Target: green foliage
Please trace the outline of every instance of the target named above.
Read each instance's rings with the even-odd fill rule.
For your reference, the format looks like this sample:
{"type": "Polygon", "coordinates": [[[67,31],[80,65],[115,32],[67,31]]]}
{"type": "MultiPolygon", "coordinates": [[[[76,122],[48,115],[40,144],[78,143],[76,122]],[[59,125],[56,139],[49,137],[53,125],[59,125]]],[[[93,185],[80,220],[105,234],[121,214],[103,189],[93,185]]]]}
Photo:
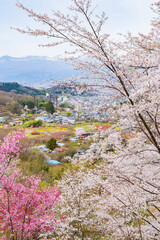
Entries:
{"type": "Polygon", "coordinates": [[[58,106],[64,108],[69,108],[74,109],[72,108],[74,107],[66,102],[62,103],[58,106]]]}
{"type": "Polygon", "coordinates": [[[67,156],[73,157],[76,152],[76,149],[73,147],[71,147],[67,149],[62,152],[58,153],[56,159],[59,161],[63,162],[67,162],[68,161],[64,160],[64,157],[67,156]]]}
{"type": "Polygon", "coordinates": [[[50,165],[49,170],[47,174],[45,174],[44,179],[46,182],[52,184],[50,185],[54,185],[54,184],[56,180],[60,180],[61,179],[63,174],[65,171],[66,169],[67,171],[67,166],[64,167],[60,166],[51,166],[50,165]]]}
{"type": "Polygon", "coordinates": [[[39,101],[40,102],[44,103],[46,101],[44,100],[46,99],[43,98],[39,99],[39,101]]]}
{"type": "Polygon", "coordinates": [[[35,174],[44,173],[49,171],[49,166],[46,165],[44,161],[44,156],[35,149],[33,150],[27,150],[23,153],[22,153],[20,157],[21,161],[19,164],[19,165],[23,171],[25,175],[31,175],[35,174]]]}
{"type": "Polygon", "coordinates": [[[10,83],[2,83],[1,87],[0,85],[0,90],[4,91],[9,92],[12,90],[18,90],[20,86],[18,83],[14,82],[10,83]]]}
{"type": "Polygon", "coordinates": [[[43,102],[41,102],[38,104],[39,105],[37,106],[41,108],[46,106],[47,105],[43,102]]]}
{"type": "Polygon", "coordinates": [[[81,142],[77,141],[79,142],[67,142],[65,143],[65,147],[69,148],[67,149],[62,152],[55,154],[54,153],[54,158],[59,161],[62,162],[69,162],[64,159],[67,156],[73,157],[77,152],[78,149],[81,148],[87,149],[89,148],[89,144],[81,144],[81,142]],[[80,143],[79,145],[77,144],[80,143]]]}
{"type": "Polygon", "coordinates": [[[25,87],[21,85],[16,82],[10,82],[4,83],[5,82],[1,83],[0,88],[1,91],[9,92],[13,92],[17,94],[24,94],[32,96],[41,95],[45,95],[45,90],[39,90],[34,88],[28,87],[25,86],[25,87]]]}
{"type": "Polygon", "coordinates": [[[6,103],[6,107],[14,114],[19,114],[20,116],[22,108],[21,106],[18,102],[14,101],[6,103]]]}
{"type": "Polygon", "coordinates": [[[66,116],[68,117],[71,116],[71,112],[66,112],[66,116]]]}
{"type": "Polygon", "coordinates": [[[42,181],[41,185],[42,189],[46,186],[51,185],[53,186],[55,182],[55,180],[60,180],[63,174],[70,166],[69,163],[67,166],[66,164],[62,166],[57,165],[53,166],[49,166],[45,161],[46,156],[45,156],[36,149],[29,149],[20,155],[20,161],[17,167],[20,167],[25,175],[39,175],[39,173],[42,177],[42,181]]]}
{"type": "Polygon", "coordinates": [[[55,112],[54,106],[52,102],[50,102],[50,101],[46,103],[45,106],[46,111],[52,114],[55,112]]]}
{"type": "Polygon", "coordinates": [[[66,147],[68,148],[62,152],[55,154],[54,152],[54,159],[58,160],[59,161],[65,163],[63,162],[67,163],[66,162],[68,163],[67,159],[66,161],[65,158],[67,156],[73,157],[76,154],[78,149],[81,148],[87,149],[89,148],[89,144],[81,144],[79,145],[77,144],[81,142],[66,142],[65,144],[65,148],[66,147]]]}
{"type": "Polygon", "coordinates": [[[113,240],[113,238],[108,237],[106,238],[101,238],[98,240],[113,240]]]}
{"type": "Polygon", "coordinates": [[[51,150],[53,150],[58,146],[56,142],[56,139],[52,138],[46,143],[46,147],[50,149],[51,150]]]}
{"type": "Polygon", "coordinates": [[[30,100],[19,100],[18,102],[23,106],[27,105],[29,109],[33,109],[35,105],[34,101],[30,100]]]}
{"type": "Polygon", "coordinates": [[[34,126],[32,127],[37,127],[42,126],[42,123],[44,123],[40,120],[32,120],[34,121],[29,121],[25,123],[25,126],[27,127],[34,126]]]}
{"type": "Polygon", "coordinates": [[[58,94],[62,94],[62,90],[55,90],[55,93],[58,94]]]}

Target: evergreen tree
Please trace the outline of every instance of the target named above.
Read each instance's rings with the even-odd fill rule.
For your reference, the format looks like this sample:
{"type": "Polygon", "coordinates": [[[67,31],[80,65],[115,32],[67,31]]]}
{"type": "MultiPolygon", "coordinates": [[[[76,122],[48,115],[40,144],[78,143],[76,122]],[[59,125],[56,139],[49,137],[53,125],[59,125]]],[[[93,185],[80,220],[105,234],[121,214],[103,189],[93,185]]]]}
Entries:
{"type": "Polygon", "coordinates": [[[50,149],[50,150],[54,150],[57,146],[56,139],[52,138],[47,142],[46,147],[50,149]]]}
{"type": "Polygon", "coordinates": [[[52,115],[55,111],[55,109],[53,103],[49,101],[50,102],[47,102],[45,107],[47,112],[51,113],[52,115]]]}

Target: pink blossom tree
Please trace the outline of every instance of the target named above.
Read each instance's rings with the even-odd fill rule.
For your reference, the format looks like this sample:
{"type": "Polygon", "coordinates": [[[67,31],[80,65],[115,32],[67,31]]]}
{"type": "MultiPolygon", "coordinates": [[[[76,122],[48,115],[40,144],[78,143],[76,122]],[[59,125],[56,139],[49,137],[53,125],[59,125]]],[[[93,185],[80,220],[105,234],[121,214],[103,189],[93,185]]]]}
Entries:
{"type": "Polygon", "coordinates": [[[24,150],[21,149],[20,140],[24,135],[23,133],[19,132],[13,132],[13,135],[9,134],[4,141],[0,146],[0,162],[2,171],[1,171],[0,179],[1,177],[0,186],[0,235],[1,239],[22,240],[38,239],[43,236],[44,237],[50,235],[50,231],[54,229],[56,225],[56,222],[54,214],[54,208],[57,201],[60,193],[57,187],[48,187],[42,188],[40,183],[42,178],[33,176],[28,177],[23,175],[20,169],[16,169],[16,165],[20,152],[24,150]]]}
{"type": "Polygon", "coordinates": [[[8,175],[11,170],[11,169],[15,167],[17,163],[19,158],[18,158],[21,152],[25,151],[25,149],[22,149],[20,142],[20,138],[21,140],[24,136],[24,132],[23,132],[17,131],[19,132],[14,132],[11,134],[9,133],[5,139],[4,137],[4,141],[0,146],[0,166],[1,168],[0,179],[2,179],[4,175],[8,175]]]}

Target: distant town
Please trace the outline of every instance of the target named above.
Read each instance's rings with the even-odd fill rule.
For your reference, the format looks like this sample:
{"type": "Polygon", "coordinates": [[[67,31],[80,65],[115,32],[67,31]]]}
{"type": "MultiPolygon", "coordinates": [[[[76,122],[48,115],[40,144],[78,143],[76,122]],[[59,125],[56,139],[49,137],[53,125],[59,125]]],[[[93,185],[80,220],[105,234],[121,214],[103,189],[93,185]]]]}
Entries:
{"type": "MultiPolygon", "coordinates": [[[[46,123],[69,124],[74,124],[78,121],[106,121],[111,120],[115,118],[115,111],[121,102],[114,99],[108,90],[100,88],[95,90],[94,88],[84,93],[77,93],[75,88],[64,89],[60,89],[59,94],[56,87],[56,92],[52,88],[42,92],[42,95],[33,96],[33,92],[25,93],[21,94],[22,100],[18,100],[20,109],[17,108],[17,113],[16,110],[16,106],[9,107],[9,102],[5,102],[9,109],[12,107],[11,112],[8,116],[6,112],[1,111],[0,122],[5,123],[6,122],[5,126],[10,125],[22,124],[22,118],[24,119],[28,114],[32,114],[32,119],[44,121],[42,122],[46,123]],[[55,110],[45,108],[45,104],[50,103],[55,110]],[[32,96],[29,100],[24,99],[26,98],[28,99],[29,93],[32,96]]],[[[12,89],[8,93],[16,94],[16,89],[12,89]]],[[[9,83],[9,86],[15,85],[13,83],[9,83]]],[[[19,84],[15,86],[21,87],[19,84]]],[[[0,105],[4,105],[1,101],[0,105]]],[[[0,89],[1,90],[2,83],[0,89]]],[[[13,104],[13,100],[11,105],[13,104]]],[[[3,84],[6,85],[6,83],[3,84]]],[[[2,90],[1,93],[2,96],[2,90]]],[[[3,99],[0,100],[3,101],[3,99]]]]}
{"type": "Polygon", "coordinates": [[[77,157],[86,152],[91,143],[90,137],[97,134],[110,127],[117,121],[118,115],[117,110],[121,102],[117,100],[104,88],[91,88],[83,90],[76,87],[57,85],[47,89],[39,89],[23,86],[15,82],[11,82],[7,83],[0,83],[0,106],[1,110],[0,119],[0,127],[1,139],[9,132],[20,129],[20,130],[25,131],[25,147],[26,145],[29,152],[36,148],[39,153],[44,155],[42,157],[45,164],[63,164],[67,162],[67,157],[77,157]]]}

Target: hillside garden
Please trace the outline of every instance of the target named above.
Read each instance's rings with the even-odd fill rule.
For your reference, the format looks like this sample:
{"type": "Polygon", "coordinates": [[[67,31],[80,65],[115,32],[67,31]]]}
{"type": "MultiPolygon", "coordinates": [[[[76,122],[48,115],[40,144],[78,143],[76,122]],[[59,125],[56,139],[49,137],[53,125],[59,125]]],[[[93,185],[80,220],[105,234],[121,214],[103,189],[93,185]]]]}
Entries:
{"type": "MultiPolygon", "coordinates": [[[[1,179],[0,188],[0,235],[2,239],[23,240],[43,239],[84,240],[160,240],[160,116],[159,112],[160,102],[160,83],[159,79],[160,53],[160,23],[159,19],[160,7],[159,1],[152,5],[155,16],[151,23],[151,30],[147,35],[139,34],[136,38],[130,33],[125,34],[123,42],[113,41],[108,34],[103,32],[103,26],[107,19],[105,13],[99,14],[95,13],[94,3],[89,0],[73,0],[70,9],[70,14],[65,15],[60,12],[52,12],[52,16],[39,14],[25,7],[21,2],[16,5],[22,9],[32,18],[43,25],[41,29],[16,29],[21,33],[35,36],[45,36],[53,41],[48,46],[55,47],[60,44],[67,43],[74,49],[66,58],[72,61],[76,68],[84,72],[85,79],[90,79],[94,85],[98,84],[99,87],[112,89],[115,97],[124,99],[123,103],[118,110],[119,118],[117,123],[104,127],[94,127],[95,134],[85,139],[90,142],[82,154],[70,156],[66,155],[64,165],[56,167],[53,175],[44,163],[42,153],[36,158],[36,164],[41,160],[41,168],[36,172],[36,166],[29,164],[30,172],[24,171],[28,168],[23,166],[22,162],[28,162],[20,156],[27,156],[27,151],[22,150],[20,143],[24,136],[24,132],[14,132],[1,143],[0,150],[1,179]]],[[[58,134],[57,140],[63,140],[69,146],[68,137],[73,135],[74,129],[61,126],[45,127],[33,129],[44,135],[56,138],[54,134],[58,134]]],[[[28,127],[26,131],[27,139],[31,139],[31,143],[40,137],[31,135],[32,128],[28,127]]],[[[79,88],[88,88],[90,84],[73,81],[71,83],[79,88]]],[[[30,158],[30,163],[34,162],[35,151],[30,158]]],[[[75,133],[84,132],[79,128],[75,133]]],[[[86,126],[86,130],[91,128],[86,126]]]]}

